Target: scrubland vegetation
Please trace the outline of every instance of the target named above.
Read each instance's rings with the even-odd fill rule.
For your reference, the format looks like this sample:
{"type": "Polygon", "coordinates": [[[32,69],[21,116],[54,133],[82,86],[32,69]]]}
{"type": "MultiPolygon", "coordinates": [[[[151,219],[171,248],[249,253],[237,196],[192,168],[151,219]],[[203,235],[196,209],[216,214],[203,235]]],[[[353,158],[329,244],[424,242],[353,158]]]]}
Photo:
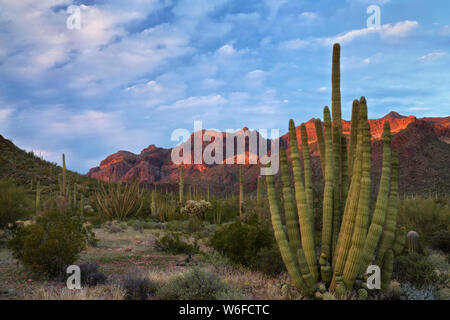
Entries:
{"type": "Polygon", "coordinates": [[[233,197],[220,198],[212,193],[193,189],[185,183],[181,166],[178,192],[170,192],[157,186],[143,186],[136,182],[120,183],[99,182],[66,170],[64,155],[62,168],[8,146],[0,159],[4,177],[0,181],[0,299],[130,299],[134,300],[163,299],[449,299],[450,198],[419,197],[399,199],[397,170],[401,164],[390,146],[390,127],[385,124],[383,136],[383,166],[379,189],[375,195],[370,192],[371,153],[365,97],[354,101],[349,147],[340,126],[339,56],[339,47],[335,45],[333,63],[333,109],[324,108],[324,128],[321,121],[316,121],[324,181],[323,189],[319,188],[312,179],[305,126],[301,126],[301,140],[297,141],[294,121],[290,121],[290,149],[280,149],[281,172],[277,175],[259,179],[256,192],[245,192],[243,177],[233,197]],[[367,287],[365,270],[371,262],[381,266],[381,290],[371,290],[367,287]],[[82,290],[66,289],[66,267],[75,264],[81,266],[82,290]]]}

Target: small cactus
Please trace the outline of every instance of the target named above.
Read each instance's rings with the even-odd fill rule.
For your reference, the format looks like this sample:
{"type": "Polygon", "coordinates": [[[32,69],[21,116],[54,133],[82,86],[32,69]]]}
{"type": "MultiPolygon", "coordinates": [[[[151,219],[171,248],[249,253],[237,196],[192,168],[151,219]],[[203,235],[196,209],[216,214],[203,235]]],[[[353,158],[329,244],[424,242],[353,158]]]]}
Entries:
{"type": "Polygon", "coordinates": [[[421,251],[420,241],[419,234],[415,231],[412,230],[408,232],[406,236],[406,248],[407,248],[409,252],[413,252],[420,253],[421,251]]]}

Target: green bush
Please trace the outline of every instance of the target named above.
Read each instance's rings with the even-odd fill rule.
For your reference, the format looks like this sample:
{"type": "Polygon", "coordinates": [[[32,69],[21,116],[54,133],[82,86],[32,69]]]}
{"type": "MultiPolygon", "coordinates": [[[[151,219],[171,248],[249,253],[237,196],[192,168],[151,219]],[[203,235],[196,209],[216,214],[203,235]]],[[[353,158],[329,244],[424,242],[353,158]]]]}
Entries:
{"type": "Polygon", "coordinates": [[[430,242],[431,247],[441,250],[445,253],[448,254],[450,251],[450,231],[448,230],[442,230],[432,235],[430,242]]]}
{"type": "Polygon", "coordinates": [[[223,227],[216,231],[210,240],[209,243],[213,248],[230,259],[231,262],[250,267],[255,265],[257,255],[261,248],[271,248],[274,242],[273,235],[269,227],[264,225],[262,226],[245,224],[240,222],[237,222],[223,227]]]}
{"type": "Polygon", "coordinates": [[[450,226],[450,208],[448,204],[444,203],[438,199],[418,197],[414,199],[405,199],[400,201],[399,204],[398,225],[405,226],[407,230],[416,230],[426,243],[430,240],[431,236],[436,233],[443,230],[449,230],[450,226]]]}
{"type": "Polygon", "coordinates": [[[199,247],[196,240],[193,245],[186,242],[181,239],[178,233],[169,232],[168,234],[155,241],[155,249],[159,251],[167,252],[173,254],[193,254],[199,252],[199,247]]]}
{"type": "Polygon", "coordinates": [[[194,268],[182,274],[171,278],[166,284],[160,288],[157,294],[161,299],[168,300],[204,300],[229,299],[241,299],[242,297],[239,293],[227,286],[218,275],[198,268],[194,268]]]}
{"type": "Polygon", "coordinates": [[[155,293],[157,289],[157,284],[150,282],[149,278],[144,278],[131,275],[127,275],[122,284],[122,287],[126,293],[124,299],[127,300],[147,300],[150,295],[155,293]]]}
{"type": "Polygon", "coordinates": [[[282,259],[278,246],[273,246],[269,248],[263,248],[259,250],[257,257],[256,263],[254,266],[254,268],[270,276],[275,276],[281,273],[286,270],[285,265],[282,259]]]}
{"type": "Polygon", "coordinates": [[[31,203],[27,196],[27,192],[23,187],[17,186],[10,180],[0,180],[0,229],[3,229],[9,225],[7,224],[13,223],[18,220],[26,217],[31,208],[31,203]]]}
{"type": "Polygon", "coordinates": [[[434,271],[434,267],[427,257],[417,253],[413,252],[409,252],[408,254],[402,255],[395,258],[394,262],[393,277],[396,279],[409,282],[415,285],[426,285],[437,281],[438,277],[434,271]]]}
{"type": "Polygon", "coordinates": [[[38,216],[35,223],[24,227],[22,226],[16,229],[13,237],[8,243],[8,247],[12,250],[13,256],[36,273],[49,278],[57,276],[69,265],[73,264],[78,258],[81,251],[85,248],[88,243],[95,242],[93,234],[88,228],[83,226],[83,222],[79,216],[73,215],[69,209],[55,206],[47,210],[42,216],[38,216]]]}

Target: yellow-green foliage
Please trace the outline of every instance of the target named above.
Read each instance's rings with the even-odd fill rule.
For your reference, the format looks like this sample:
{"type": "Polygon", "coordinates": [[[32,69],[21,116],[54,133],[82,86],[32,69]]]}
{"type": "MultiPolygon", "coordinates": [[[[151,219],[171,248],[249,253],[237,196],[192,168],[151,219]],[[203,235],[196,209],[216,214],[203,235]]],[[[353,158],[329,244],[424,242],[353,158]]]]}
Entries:
{"type": "Polygon", "coordinates": [[[449,204],[444,202],[439,199],[419,197],[412,199],[404,199],[399,201],[398,224],[404,226],[408,230],[414,230],[426,240],[438,231],[445,230],[450,230],[450,208],[449,204]]]}
{"type": "Polygon", "coordinates": [[[138,182],[126,183],[114,183],[110,182],[106,187],[102,184],[99,184],[99,190],[96,195],[96,202],[98,211],[105,217],[108,219],[123,220],[132,215],[138,215],[143,207],[143,189],[141,189],[138,182]]]}

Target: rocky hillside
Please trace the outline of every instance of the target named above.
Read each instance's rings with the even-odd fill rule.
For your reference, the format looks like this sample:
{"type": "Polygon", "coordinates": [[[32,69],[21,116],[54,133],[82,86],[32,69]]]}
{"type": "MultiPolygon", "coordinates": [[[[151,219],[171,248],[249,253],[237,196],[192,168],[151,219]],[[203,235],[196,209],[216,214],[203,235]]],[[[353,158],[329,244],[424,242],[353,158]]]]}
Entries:
{"type": "MultiPolygon", "coordinates": [[[[384,122],[389,120],[393,136],[392,147],[399,152],[401,162],[400,171],[400,187],[404,194],[436,192],[450,194],[450,117],[442,118],[423,118],[419,119],[413,116],[402,116],[394,111],[381,118],[368,120],[371,128],[373,151],[373,186],[375,191],[378,181],[381,167],[382,147],[380,142],[384,122]]],[[[143,183],[155,185],[165,185],[172,186],[178,181],[178,168],[171,160],[171,149],[159,148],[152,144],[138,155],[125,151],[121,151],[109,156],[101,162],[99,167],[94,168],[89,171],[88,176],[104,181],[124,181],[136,179],[143,183]]],[[[203,163],[185,166],[186,183],[205,188],[209,186],[218,191],[232,192],[236,190],[235,186],[238,180],[238,165],[210,165],[203,163]]],[[[306,123],[312,160],[313,173],[319,184],[322,176],[313,118],[306,123]]],[[[245,173],[246,190],[250,191],[255,188],[259,169],[258,165],[247,165],[245,173]]],[[[250,132],[245,128],[236,133],[236,137],[244,134],[255,134],[259,139],[263,139],[258,132],[250,132]]],[[[343,120],[343,127],[344,134],[349,136],[351,122],[343,120]]],[[[288,134],[281,136],[281,145],[288,146],[288,134]]],[[[191,134],[191,142],[205,132],[191,134]]],[[[247,144],[245,157],[254,157],[255,155],[249,152],[247,144]]],[[[226,143],[225,133],[217,133],[222,137],[224,147],[226,143]]],[[[202,151],[212,142],[203,141],[202,151]]],[[[300,128],[297,126],[297,134],[300,138],[300,128]]],[[[237,157],[237,150],[234,150],[233,157],[237,157]]],[[[224,151],[223,159],[228,158],[224,151]]],[[[193,154],[193,142],[191,148],[193,154]]]]}

